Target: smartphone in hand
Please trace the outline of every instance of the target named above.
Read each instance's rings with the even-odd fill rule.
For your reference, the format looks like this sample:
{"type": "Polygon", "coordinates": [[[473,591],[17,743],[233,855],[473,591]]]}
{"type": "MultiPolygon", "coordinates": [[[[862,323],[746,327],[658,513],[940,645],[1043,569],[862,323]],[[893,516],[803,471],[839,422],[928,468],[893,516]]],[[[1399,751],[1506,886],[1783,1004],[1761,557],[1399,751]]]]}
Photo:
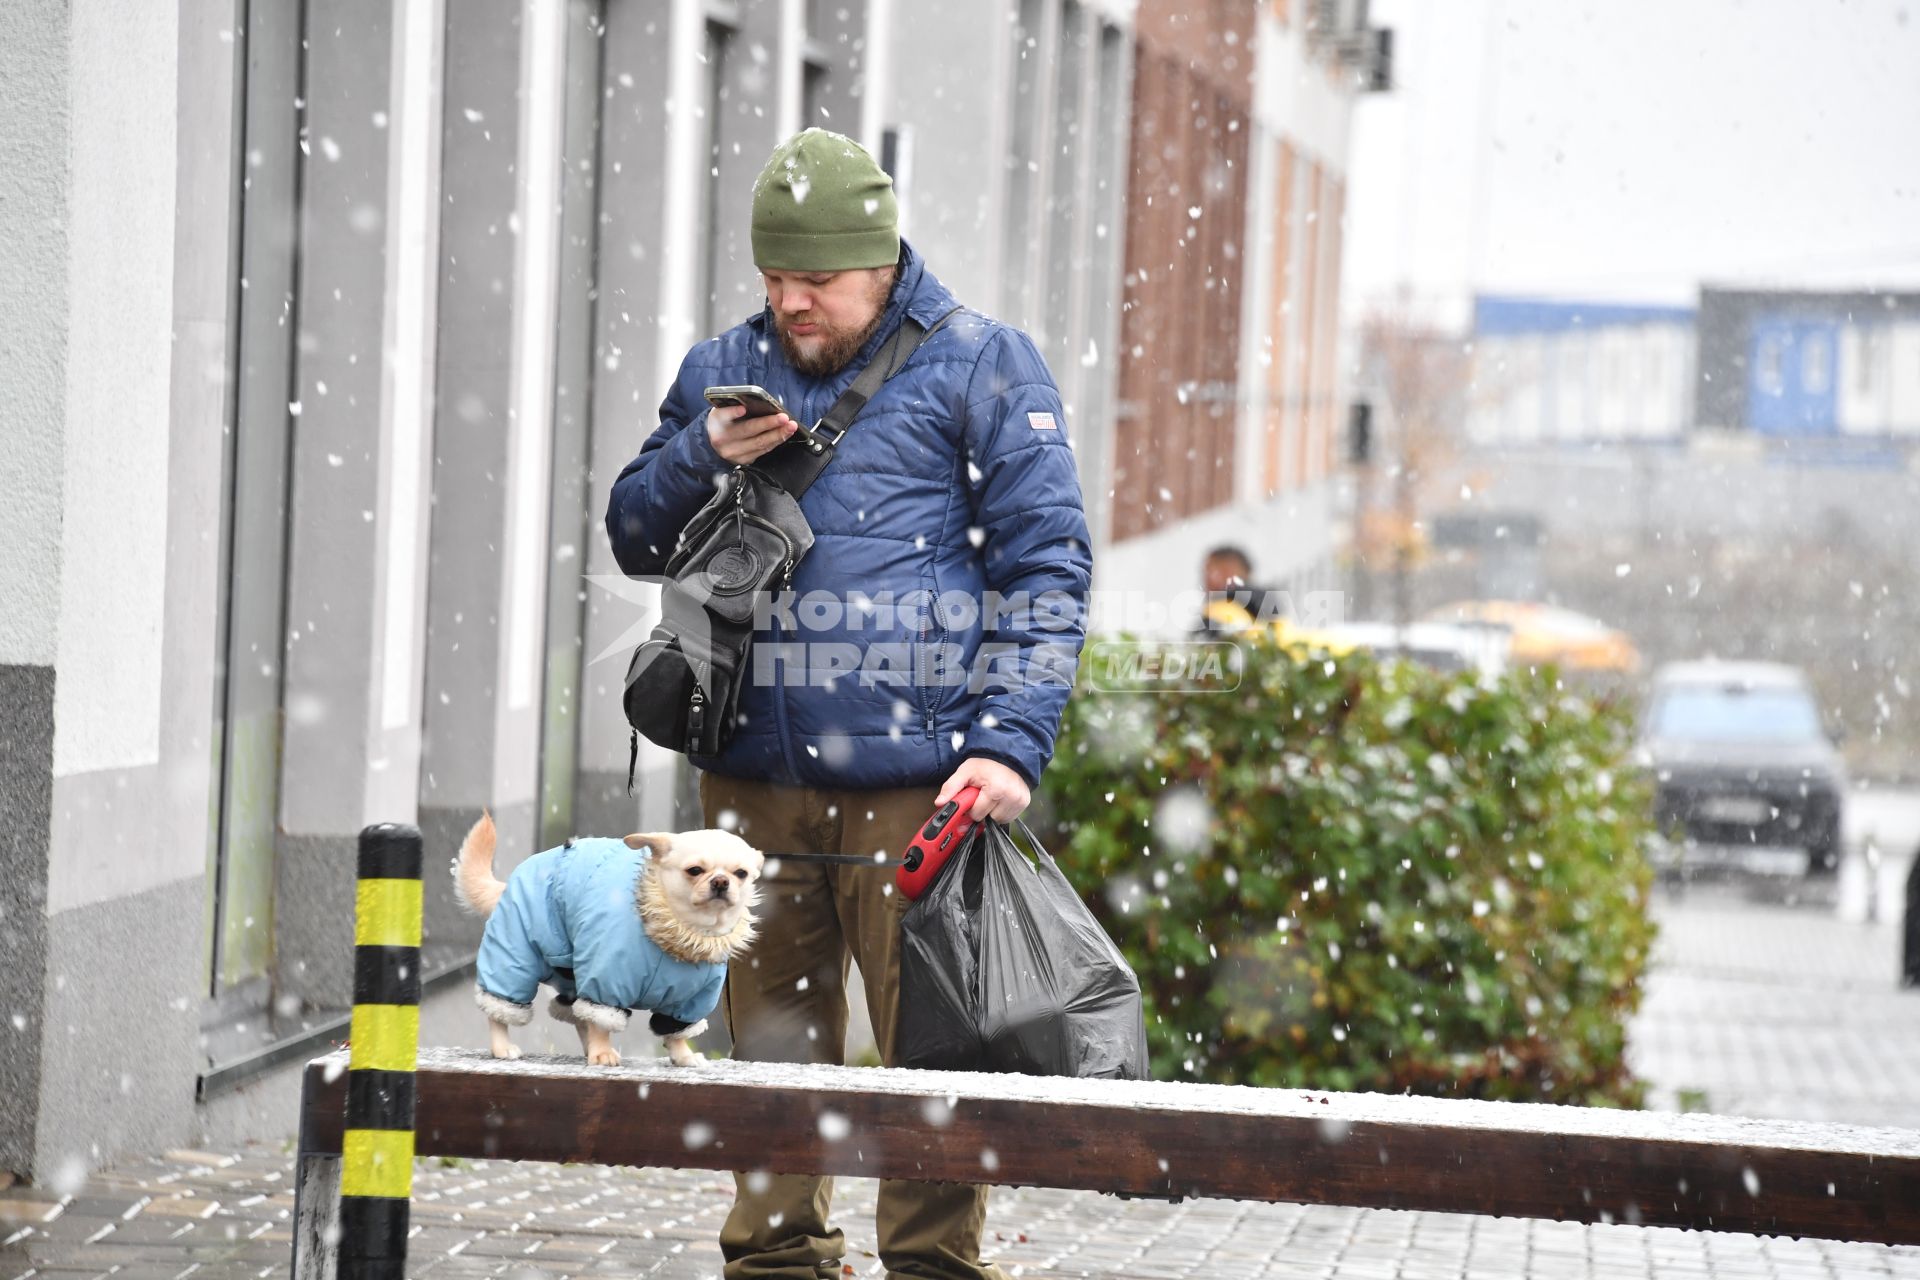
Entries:
{"type": "MultiPolygon", "coordinates": [[[[704,395],[710,405],[717,408],[723,407],[746,406],[745,420],[787,413],[785,407],[776,395],[756,385],[740,385],[706,387],[704,395]]],[[[812,432],[811,426],[795,417],[796,435],[823,448],[826,442],[812,432]]]]}
{"type": "Polygon", "coordinates": [[[710,405],[717,408],[732,407],[744,405],[748,411],[744,416],[748,419],[785,413],[785,409],[778,397],[756,385],[729,385],[707,387],[703,394],[710,405]]]}

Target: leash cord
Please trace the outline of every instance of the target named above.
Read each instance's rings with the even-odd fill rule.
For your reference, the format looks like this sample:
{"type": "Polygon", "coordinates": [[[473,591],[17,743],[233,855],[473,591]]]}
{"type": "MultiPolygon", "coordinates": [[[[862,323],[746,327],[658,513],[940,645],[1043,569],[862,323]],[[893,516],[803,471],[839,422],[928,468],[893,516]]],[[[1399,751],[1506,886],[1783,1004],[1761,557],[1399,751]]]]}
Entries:
{"type": "Polygon", "coordinates": [[[897,868],[905,864],[902,859],[882,859],[867,855],[804,853],[765,852],[764,857],[769,860],[787,860],[889,868],[897,868]]]}

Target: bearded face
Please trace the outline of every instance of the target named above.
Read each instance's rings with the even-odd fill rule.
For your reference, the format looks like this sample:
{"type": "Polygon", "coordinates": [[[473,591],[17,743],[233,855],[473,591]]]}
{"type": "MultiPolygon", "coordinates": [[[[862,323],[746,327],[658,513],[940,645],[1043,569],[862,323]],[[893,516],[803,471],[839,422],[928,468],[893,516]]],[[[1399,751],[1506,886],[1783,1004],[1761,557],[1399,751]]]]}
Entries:
{"type": "Polygon", "coordinates": [[[817,378],[830,376],[845,367],[878,327],[895,279],[895,268],[888,267],[825,273],[804,273],[762,270],[777,337],[789,363],[800,373],[817,378]]]}

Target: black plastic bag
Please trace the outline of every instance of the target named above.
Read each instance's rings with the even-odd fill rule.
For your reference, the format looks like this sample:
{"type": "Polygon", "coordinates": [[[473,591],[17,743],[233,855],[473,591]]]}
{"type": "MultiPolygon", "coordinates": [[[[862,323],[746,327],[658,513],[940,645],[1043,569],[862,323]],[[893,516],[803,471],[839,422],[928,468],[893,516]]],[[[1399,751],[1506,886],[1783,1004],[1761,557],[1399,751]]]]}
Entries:
{"type": "Polygon", "coordinates": [[[1056,865],[1023,823],[1020,830],[1035,852],[1030,860],[1003,825],[989,821],[977,827],[929,890],[904,916],[897,1059],[900,1066],[1095,1078],[1145,1079],[1148,1060],[1140,986],[1137,977],[1056,865]]]}

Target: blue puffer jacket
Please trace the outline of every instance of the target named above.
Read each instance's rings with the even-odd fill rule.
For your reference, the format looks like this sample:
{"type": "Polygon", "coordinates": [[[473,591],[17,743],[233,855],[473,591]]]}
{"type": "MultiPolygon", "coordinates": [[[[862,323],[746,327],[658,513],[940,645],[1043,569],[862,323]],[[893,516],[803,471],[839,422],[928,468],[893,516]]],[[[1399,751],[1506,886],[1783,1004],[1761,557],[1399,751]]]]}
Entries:
{"type": "MultiPolygon", "coordinates": [[[[1057,387],[1028,336],[967,309],[949,319],[871,399],[801,503],[816,540],[792,582],[803,607],[774,616],[758,633],[735,736],[719,756],[693,762],[716,773],[789,785],[882,788],[938,784],[968,756],[1000,760],[1035,786],[1050,757],[1082,640],[1092,560],[1078,477],[1057,387]],[[990,616],[981,601],[1008,602],[990,616]],[[944,597],[946,608],[914,607],[944,597]]],[[[691,349],[660,410],[661,424],[613,485],[606,524],[618,564],[630,575],[661,575],[685,524],[714,492],[714,480],[728,468],[707,437],[703,391],[713,384],[758,384],[777,395],[797,420],[818,421],[907,314],[930,327],[957,304],[910,247],[903,246],[900,274],[882,322],[856,359],[825,380],[801,375],[785,359],[767,311],[691,349]]]]}
{"type": "Polygon", "coordinates": [[[636,885],[649,852],[629,848],[619,839],[589,838],[534,855],[515,871],[486,924],[477,960],[477,982],[484,991],[514,1005],[529,1005],[543,981],[563,995],[619,1010],[645,1009],[691,1025],[706,1017],[716,1005],[726,974],[725,962],[695,964],[668,955],[646,934],[636,909],[636,885]]]}

